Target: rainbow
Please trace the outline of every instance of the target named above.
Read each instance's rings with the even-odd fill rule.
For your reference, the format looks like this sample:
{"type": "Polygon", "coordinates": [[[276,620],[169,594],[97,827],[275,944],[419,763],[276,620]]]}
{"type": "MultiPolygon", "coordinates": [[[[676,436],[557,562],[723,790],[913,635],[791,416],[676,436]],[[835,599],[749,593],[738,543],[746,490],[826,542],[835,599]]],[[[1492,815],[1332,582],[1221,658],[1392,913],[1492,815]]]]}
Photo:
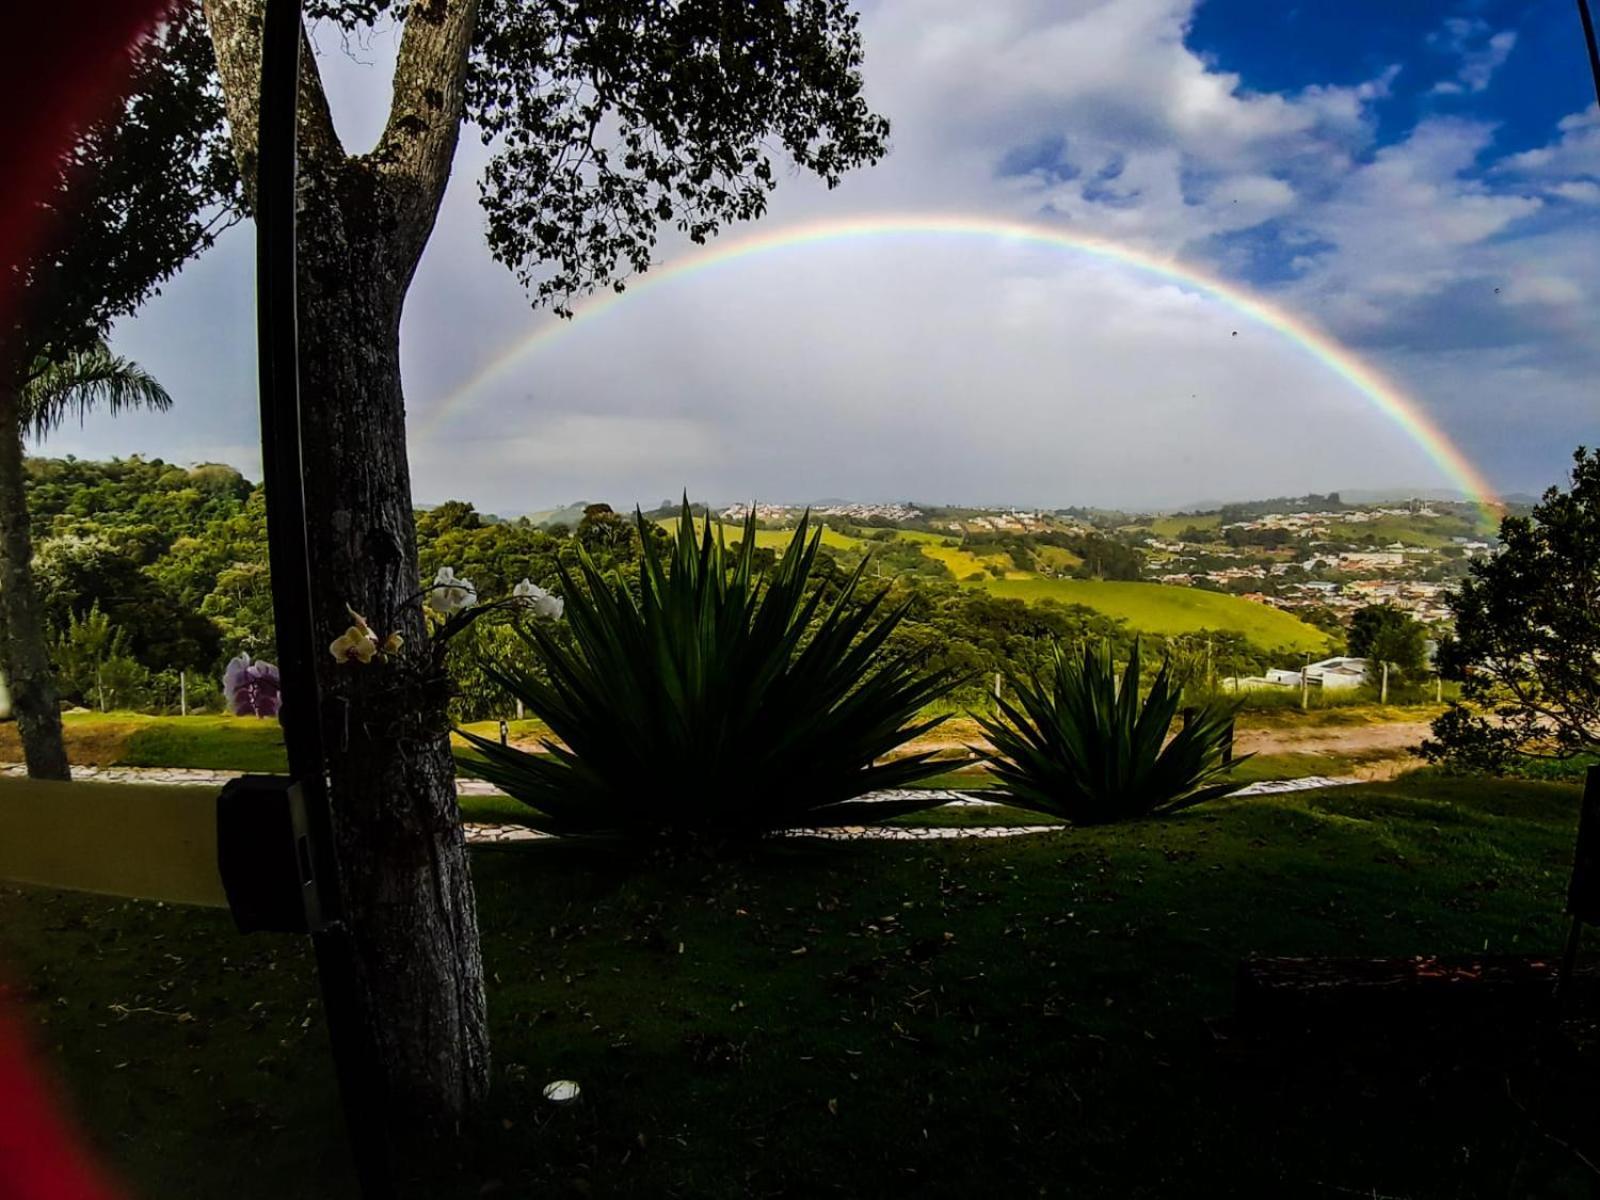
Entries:
{"type": "Polygon", "coordinates": [[[947,236],[1003,240],[1066,250],[1152,275],[1221,301],[1240,316],[1285,338],[1341,379],[1415,443],[1451,482],[1493,518],[1504,508],[1484,476],[1417,401],[1352,352],[1302,318],[1208,272],[1113,241],[1040,225],[977,216],[897,213],[807,223],[708,246],[631,281],[626,291],[599,293],[575,307],[571,320],[555,319],[507,346],[436,404],[420,424],[419,433],[430,435],[469,406],[485,386],[504,376],[522,361],[636,296],[728,264],[777,251],[845,241],[914,236],[947,236]]]}

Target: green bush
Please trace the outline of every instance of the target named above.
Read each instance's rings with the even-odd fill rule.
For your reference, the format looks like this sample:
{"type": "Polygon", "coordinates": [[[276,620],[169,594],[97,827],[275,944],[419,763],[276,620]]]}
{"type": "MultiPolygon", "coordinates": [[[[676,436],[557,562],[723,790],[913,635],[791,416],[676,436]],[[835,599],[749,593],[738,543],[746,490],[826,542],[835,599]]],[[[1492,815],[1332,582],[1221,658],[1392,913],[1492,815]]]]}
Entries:
{"type": "Polygon", "coordinates": [[[919,670],[884,646],[905,610],[883,611],[884,594],[856,601],[863,568],[826,589],[810,584],[822,533],[804,518],[777,563],[764,574],[755,570],[755,525],[748,519],[738,548],[730,552],[708,522],[698,540],[686,501],[674,540],[663,550],[636,513],[643,548],[636,594],[617,577],[603,575],[585,550],[578,555],[580,581],[560,567],[571,644],[537,620],[519,626],[545,669],[540,673],[488,662],[483,670],[551,728],[545,754],[526,753],[462,731],[476,750],[462,765],[529,806],[528,825],[555,834],[740,838],[798,826],[828,826],[886,819],[938,801],[861,802],[858,796],[944,772],[951,764],[921,752],[882,762],[887,754],[944,719],[916,719],[922,707],[950,691],[952,675],[919,670]]]}
{"type": "Polygon", "coordinates": [[[1012,805],[1054,815],[1075,824],[1092,825],[1169,813],[1234,791],[1240,784],[1220,781],[1232,767],[1221,760],[1237,709],[1232,703],[1213,702],[1198,706],[1169,742],[1167,736],[1181,701],[1181,691],[1164,662],[1145,698],[1140,695],[1140,649],[1136,641],[1119,682],[1109,645],[1086,646],[1080,662],[1071,663],[1054,647],[1054,679],[1048,688],[1038,678],[1009,680],[1016,702],[1001,698],[998,718],[974,713],[995,748],[990,767],[1000,784],[990,795],[1012,805]]]}

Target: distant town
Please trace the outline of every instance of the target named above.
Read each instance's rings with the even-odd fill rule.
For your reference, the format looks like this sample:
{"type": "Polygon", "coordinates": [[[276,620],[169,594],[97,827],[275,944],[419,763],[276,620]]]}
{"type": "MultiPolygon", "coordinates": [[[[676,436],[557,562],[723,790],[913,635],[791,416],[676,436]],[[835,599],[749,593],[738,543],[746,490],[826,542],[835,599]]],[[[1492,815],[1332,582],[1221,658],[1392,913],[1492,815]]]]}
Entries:
{"type": "MultiPolygon", "coordinates": [[[[1141,566],[1137,577],[1153,582],[1225,592],[1253,602],[1302,615],[1339,617],[1373,604],[1389,604],[1434,627],[1450,620],[1445,598],[1472,559],[1496,552],[1497,533],[1477,507],[1463,502],[1418,499],[1379,505],[1345,505],[1336,494],[1283,501],[1245,502],[1208,511],[1150,514],[1075,509],[955,508],[907,503],[829,502],[808,507],[813,516],[835,524],[920,529],[957,539],[959,545],[985,548],[1010,541],[1028,559],[1015,567],[1044,575],[1084,575],[1081,563],[1052,562],[1036,554],[1038,535],[1107,538],[1133,549],[1141,566]]],[[[799,505],[761,504],[753,507],[758,523],[767,529],[791,526],[807,508],[799,505]]],[[[751,506],[735,503],[716,513],[725,522],[743,522],[751,506]]]]}

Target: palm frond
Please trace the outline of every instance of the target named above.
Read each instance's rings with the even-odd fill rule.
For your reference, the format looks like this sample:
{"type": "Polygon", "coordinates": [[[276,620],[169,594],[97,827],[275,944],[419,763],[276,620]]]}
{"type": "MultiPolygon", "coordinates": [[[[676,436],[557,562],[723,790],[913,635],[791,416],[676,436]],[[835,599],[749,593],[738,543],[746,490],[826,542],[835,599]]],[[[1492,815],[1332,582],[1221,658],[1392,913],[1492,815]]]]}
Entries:
{"type": "Polygon", "coordinates": [[[92,409],[116,415],[127,409],[139,408],[166,412],[171,406],[171,396],[151,374],[136,363],[112,353],[103,341],[86,350],[57,359],[44,358],[35,364],[23,392],[24,421],[35,437],[45,437],[75,412],[81,422],[92,409]]]}

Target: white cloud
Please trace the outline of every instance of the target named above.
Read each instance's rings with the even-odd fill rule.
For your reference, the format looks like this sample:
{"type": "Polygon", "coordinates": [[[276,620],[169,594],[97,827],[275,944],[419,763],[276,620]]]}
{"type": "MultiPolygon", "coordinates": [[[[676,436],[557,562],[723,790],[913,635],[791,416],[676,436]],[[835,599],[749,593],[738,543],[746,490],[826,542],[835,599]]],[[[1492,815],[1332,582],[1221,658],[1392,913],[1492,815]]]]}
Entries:
{"type": "MultiPolygon", "coordinates": [[[[584,497],[653,502],[687,487],[713,499],[897,498],[1128,503],[1441,482],[1422,454],[1312,356],[1195,293],[1126,269],[998,240],[878,239],[758,256],[633,296],[522,362],[462,417],[433,429],[430,416],[483,363],[546,322],[484,248],[475,188],[485,151],[466,136],[435,234],[407,302],[402,341],[418,497],[467,496],[489,509],[518,510],[584,497]]],[[[1494,162],[1496,130],[1487,122],[1434,117],[1379,147],[1377,110],[1418,64],[1377,66],[1364,81],[1267,93],[1187,44],[1197,0],[882,0],[863,7],[868,99],[895,122],[891,156],[830,192],[801,177],[784,178],[761,233],[818,219],[914,211],[1038,221],[1196,263],[1248,282],[1267,260],[1270,300],[1331,331],[1404,385],[1510,487],[1541,487],[1591,422],[1594,355],[1581,309],[1600,289],[1600,252],[1580,206],[1600,200],[1600,123],[1586,113],[1567,118],[1545,146],[1494,162]]],[[[248,239],[192,268],[117,339],[175,381],[185,417],[97,424],[71,445],[81,453],[154,448],[183,461],[187,444],[245,442],[254,431],[248,239]],[[245,353],[218,353],[216,327],[226,314],[245,353]],[[214,274],[225,262],[242,287],[221,288],[214,274]]],[[[374,65],[353,64],[332,43],[325,66],[341,126],[356,143],[376,129],[393,46],[380,33],[357,50],[374,65]]],[[[1462,93],[1485,89],[1515,42],[1472,22],[1436,37],[1462,93]]],[[[667,231],[660,257],[683,254],[682,239],[667,231]]]]}
{"type": "Polygon", "coordinates": [[[1576,182],[1592,182],[1600,177],[1600,112],[1592,107],[1564,118],[1558,124],[1558,136],[1548,144],[1506,157],[1497,166],[1501,173],[1544,184],[1558,194],[1576,182]]]}
{"type": "Polygon", "coordinates": [[[1505,288],[1504,293],[1506,302],[1514,304],[1563,306],[1581,304],[1585,298],[1584,290],[1579,284],[1564,276],[1534,273],[1516,275],[1505,288]]]}
{"type": "Polygon", "coordinates": [[[1484,92],[1517,43],[1517,34],[1510,30],[1491,32],[1491,27],[1482,18],[1449,18],[1441,29],[1429,38],[1432,44],[1459,59],[1455,79],[1438,82],[1432,90],[1435,94],[1454,95],[1484,92]]]}

